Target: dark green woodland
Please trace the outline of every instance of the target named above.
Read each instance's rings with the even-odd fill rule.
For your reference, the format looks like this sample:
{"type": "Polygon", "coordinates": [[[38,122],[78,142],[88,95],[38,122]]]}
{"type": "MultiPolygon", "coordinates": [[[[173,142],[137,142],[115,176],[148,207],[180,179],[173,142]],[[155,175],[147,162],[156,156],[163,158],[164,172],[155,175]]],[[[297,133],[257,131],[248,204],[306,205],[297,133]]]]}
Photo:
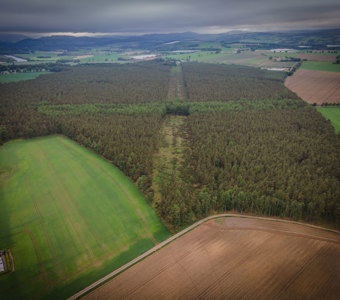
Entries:
{"type": "Polygon", "coordinates": [[[246,67],[192,63],[183,63],[183,77],[188,99],[167,99],[171,66],[162,62],[149,62],[136,64],[77,66],[64,71],[42,76],[36,79],[15,83],[0,84],[0,143],[19,138],[28,138],[53,134],[63,134],[108,159],[134,181],[162,218],[169,226],[175,229],[215,212],[235,211],[317,222],[325,222],[340,226],[340,135],[336,135],[330,122],[314,109],[306,104],[283,85],[283,76],[277,73],[246,67]],[[177,170],[160,183],[161,201],[154,203],[153,177],[154,157],[159,149],[162,138],[161,130],[164,119],[169,115],[183,115],[185,119],[179,130],[184,146],[181,163],[177,170]]]}

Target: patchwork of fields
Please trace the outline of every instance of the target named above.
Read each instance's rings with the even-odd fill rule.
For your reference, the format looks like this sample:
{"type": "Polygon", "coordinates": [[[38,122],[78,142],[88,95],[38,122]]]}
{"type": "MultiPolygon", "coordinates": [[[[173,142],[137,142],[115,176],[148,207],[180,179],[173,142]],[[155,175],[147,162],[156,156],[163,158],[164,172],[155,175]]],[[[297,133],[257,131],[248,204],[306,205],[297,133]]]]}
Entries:
{"type": "Polygon", "coordinates": [[[14,256],[15,272],[0,277],[0,295],[6,295],[6,299],[29,298],[66,298],[85,286],[144,252],[169,236],[169,233],[135,185],[116,168],[100,157],[64,137],[58,136],[14,141],[7,143],[0,148],[0,159],[2,188],[0,194],[1,203],[0,218],[1,235],[0,244],[2,248],[10,248],[14,256]]]}
{"type": "Polygon", "coordinates": [[[12,62],[16,64],[27,65],[36,65],[42,63],[69,63],[73,64],[82,63],[114,63],[123,62],[119,59],[129,59],[129,57],[125,55],[112,51],[104,51],[100,49],[93,49],[85,51],[83,50],[63,52],[61,51],[37,51],[30,53],[23,53],[15,54],[15,56],[26,60],[24,61],[16,62],[12,62]]]}
{"type": "Polygon", "coordinates": [[[85,296],[84,299],[179,299],[279,299],[338,299],[340,295],[339,285],[340,281],[340,234],[324,231],[295,224],[290,224],[272,221],[230,217],[212,220],[200,226],[183,236],[85,296]]]}

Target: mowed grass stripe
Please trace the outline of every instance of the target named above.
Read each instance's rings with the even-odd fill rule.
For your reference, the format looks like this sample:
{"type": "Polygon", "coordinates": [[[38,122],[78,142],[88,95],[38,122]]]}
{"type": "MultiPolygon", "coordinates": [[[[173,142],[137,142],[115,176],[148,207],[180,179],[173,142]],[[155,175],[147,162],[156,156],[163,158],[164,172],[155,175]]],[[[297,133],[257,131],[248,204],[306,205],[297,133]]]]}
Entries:
{"type": "Polygon", "coordinates": [[[16,272],[0,277],[0,293],[6,295],[8,299],[25,297],[32,298],[66,298],[90,283],[142,253],[170,235],[150,206],[133,183],[116,168],[100,157],[64,137],[55,136],[22,141],[9,142],[0,148],[0,164],[2,187],[0,194],[0,202],[2,209],[0,213],[0,243],[3,248],[10,247],[14,256],[16,272]]]}

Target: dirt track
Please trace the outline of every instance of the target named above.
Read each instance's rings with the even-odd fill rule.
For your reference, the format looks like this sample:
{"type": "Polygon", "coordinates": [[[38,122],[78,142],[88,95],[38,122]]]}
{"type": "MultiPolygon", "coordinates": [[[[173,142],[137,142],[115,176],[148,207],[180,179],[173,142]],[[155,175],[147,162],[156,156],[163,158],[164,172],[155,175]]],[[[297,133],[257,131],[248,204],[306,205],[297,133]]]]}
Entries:
{"type": "Polygon", "coordinates": [[[326,102],[331,103],[340,103],[340,73],[336,72],[313,71],[309,70],[297,70],[294,75],[287,78],[285,82],[286,86],[304,100],[309,103],[314,103],[321,104],[326,102]]]}
{"type": "Polygon", "coordinates": [[[184,299],[201,298],[248,298],[271,299],[275,298],[286,299],[306,298],[311,299],[340,299],[340,234],[321,230],[296,224],[260,219],[231,217],[211,220],[201,225],[142,261],[84,297],[86,299],[167,299],[180,298],[184,299]]]}

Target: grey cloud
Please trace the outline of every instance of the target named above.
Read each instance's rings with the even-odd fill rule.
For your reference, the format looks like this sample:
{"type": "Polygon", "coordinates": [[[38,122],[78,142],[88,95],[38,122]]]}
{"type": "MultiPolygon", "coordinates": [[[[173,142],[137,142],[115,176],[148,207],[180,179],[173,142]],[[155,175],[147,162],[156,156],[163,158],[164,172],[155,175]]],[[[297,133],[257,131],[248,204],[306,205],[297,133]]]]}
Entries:
{"type": "Polygon", "coordinates": [[[84,0],[80,1],[60,0],[2,0],[0,15],[0,31],[35,32],[118,32],[122,31],[145,32],[170,32],[192,30],[198,30],[211,27],[232,28],[241,28],[282,27],[282,29],[303,29],[312,26],[316,27],[321,26],[340,27],[340,4],[338,0],[326,0],[322,2],[314,0],[255,0],[171,0],[124,0],[120,1],[104,0],[84,0]]]}

